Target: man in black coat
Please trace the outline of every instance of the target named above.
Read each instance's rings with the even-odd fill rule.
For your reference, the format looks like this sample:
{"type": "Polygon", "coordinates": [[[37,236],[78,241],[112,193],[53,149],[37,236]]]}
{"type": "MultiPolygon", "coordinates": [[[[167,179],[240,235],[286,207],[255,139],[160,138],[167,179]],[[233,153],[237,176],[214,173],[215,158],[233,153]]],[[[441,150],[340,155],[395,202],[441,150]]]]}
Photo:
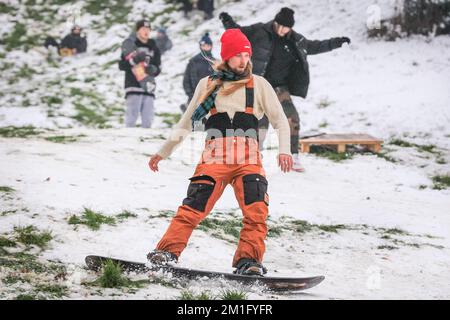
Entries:
{"type": "MultiPolygon", "coordinates": [[[[283,7],[274,19],[266,23],[259,23],[243,27],[236,23],[228,13],[222,12],[219,16],[225,28],[239,28],[249,39],[253,48],[252,60],[254,73],[265,77],[275,90],[286,114],[291,128],[291,150],[294,160],[293,170],[299,172],[305,171],[299,162],[299,140],[300,122],[299,115],[291,99],[291,95],[298,96],[305,98],[307,94],[310,80],[307,55],[317,54],[327,52],[340,47],[345,43],[350,43],[350,39],[346,37],[333,38],[326,40],[309,40],[292,29],[295,22],[294,17],[294,12],[291,8],[283,7]]],[[[259,126],[261,130],[260,141],[261,148],[269,125],[266,115],[260,121],[259,126]]]]}
{"type": "Polygon", "coordinates": [[[80,26],[76,25],[72,28],[70,35],[69,33],[66,37],[65,36],[61,43],[61,49],[66,48],[73,50],[73,54],[77,54],[86,52],[87,48],[87,42],[86,38],[81,36],[81,32],[82,30],[80,26]]]}
{"type": "Polygon", "coordinates": [[[72,32],[64,37],[60,44],[58,43],[56,39],[50,36],[46,38],[44,45],[47,49],[51,46],[56,47],[59,55],[64,56],[70,56],[86,52],[87,48],[87,41],[86,36],[81,36],[82,28],[78,25],[74,25],[70,31],[72,32]]]}
{"type": "Polygon", "coordinates": [[[136,32],[133,32],[122,44],[121,58],[119,61],[119,69],[125,72],[125,84],[126,102],[127,108],[125,118],[125,125],[128,127],[134,127],[139,116],[141,113],[142,127],[147,128],[151,127],[154,116],[154,101],[156,84],[154,78],[160,73],[161,57],[160,52],[154,40],[150,38],[151,27],[149,21],[141,20],[136,23],[136,32]]]}
{"type": "Polygon", "coordinates": [[[180,107],[184,113],[185,109],[186,111],[186,107],[190,102],[193,96],[198,83],[201,79],[211,74],[213,71],[211,64],[211,62],[217,60],[213,57],[212,52],[213,44],[211,38],[209,37],[209,33],[205,33],[205,35],[200,39],[199,44],[201,52],[196,55],[190,59],[185,71],[183,79],[183,87],[185,92],[188,97],[187,104],[182,104],[180,107]]]}

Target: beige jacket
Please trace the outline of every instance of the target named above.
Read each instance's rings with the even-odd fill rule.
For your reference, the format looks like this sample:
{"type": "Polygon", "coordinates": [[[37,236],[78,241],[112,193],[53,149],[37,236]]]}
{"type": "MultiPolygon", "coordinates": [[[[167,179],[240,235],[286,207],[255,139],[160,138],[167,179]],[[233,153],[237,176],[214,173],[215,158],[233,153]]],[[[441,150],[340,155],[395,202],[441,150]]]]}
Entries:
{"type": "MultiPolygon", "coordinates": [[[[270,123],[277,132],[279,141],[279,154],[290,154],[290,129],[288,121],[275,92],[269,83],[261,76],[254,75],[254,102],[253,111],[255,116],[260,119],[266,114],[270,123]]],[[[177,145],[181,143],[184,139],[192,130],[192,124],[191,117],[198,105],[198,100],[206,90],[208,77],[205,77],[199,81],[192,99],[187,109],[180,120],[174,127],[169,137],[157,153],[164,159],[170,156],[177,145]]],[[[237,90],[232,94],[225,96],[218,94],[215,101],[217,112],[227,112],[231,119],[236,111],[245,111],[245,86],[237,90]]],[[[229,82],[224,82],[225,89],[230,85],[229,82]]]]}

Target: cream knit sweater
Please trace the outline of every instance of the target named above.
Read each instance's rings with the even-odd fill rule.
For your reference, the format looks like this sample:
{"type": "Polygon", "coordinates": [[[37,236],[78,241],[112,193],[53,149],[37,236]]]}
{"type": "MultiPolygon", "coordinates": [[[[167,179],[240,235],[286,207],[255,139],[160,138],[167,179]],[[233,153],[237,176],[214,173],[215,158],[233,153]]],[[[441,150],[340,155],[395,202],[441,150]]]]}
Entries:
{"type": "MultiPolygon", "coordinates": [[[[290,154],[290,129],[289,124],[284,112],[275,92],[269,83],[262,76],[253,75],[254,79],[254,100],[253,113],[259,120],[266,114],[270,123],[277,132],[279,141],[279,154],[290,154]]],[[[205,77],[199,81],[192,99],[187,109],[180,120],[174,127],[169,137],[157,153],[164,159],[170,156],[177,145],[181,143],[188,134],[192,131],[191,126],[192,126],[191,117],[198,105],[198,100],[206,90],[208,77],[205,77]]],[[[235,112],[241,111],[245,111],[245,86],[237,90],[228,96],[224,96],[219,93],[216,98],[215,105],[218,112],[227,112],[230,118],[233,118],[235,112]]],[[[228,82],[224,82],[224,87],[226,88],[231,84],[228,82]]]]}

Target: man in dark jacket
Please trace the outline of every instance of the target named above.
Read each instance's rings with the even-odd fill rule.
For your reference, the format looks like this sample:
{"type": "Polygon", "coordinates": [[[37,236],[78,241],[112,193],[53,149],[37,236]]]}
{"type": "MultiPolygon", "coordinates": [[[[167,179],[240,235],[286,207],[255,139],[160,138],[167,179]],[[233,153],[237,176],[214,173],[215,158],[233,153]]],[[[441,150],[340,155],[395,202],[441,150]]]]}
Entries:
{"type": "Polygon", "coordinates": [[[65,37],[62,41],[60,46],[62,51],[65,48],[71,49],[73,52],[73,54],[77,54],[86,52],[87,48],[87,42],[86,38],[81,36],[81,32],[82,30],[80,26],[76,25],[72,28],[72,29],[70,34],[65,37]]]}
{"type": "MultiPolygon", "coordinates": [[[[254,73],[265,77],[274,88],[282,105],[290,124],[291,132],[291,152],[294,158],[294,171],[300,172],[304,171],[299,160],[299,140],[300,122],[299,115],[291,99],[291,95],[298,96],[305,98],[307,94],[310,80],[307,56],[327,52],[340,47],[345,43],[350,43],[350,39],[346,37],[333,38],[326,40],[309,40],[292,29],[295,22],[293,9],[283,7],[272,21],[242,27],[235,22],[230,15],[224,12],[219,15],[225,29],[238,28],[247,36],[251,43],[253,48],[252,60],[254,73]]],[[[267,116],[260,119],[260,146],[261,146],[268,128],[267,116]]]]}
{"type": "Polygon", "coordinates": [[[125,123],[127,127],[134,127],[138,117],[141,113],[142,127],[147,128],[151,127],[154,115],[154,94],[156,86],[154,78],[160,73],[160,65],[161,63],[159,50],[154,40],[150,38],[151,27],[149,21],[141,20],[136,23],[136,32],[131,34],[122,44],[122,49],[121,58],[119,62],[119,69],[125,72],[125,82],[126,102],[127,108],[125,118],[125,123]]]}
{"type": "Polygon", "coordinates": [[[44,45],[48,50],[48,47],[53,46],[57,48],[59,55],[64,56],[71,56],[77,54],[86,52],[87,48],[87,41],[86,37],[81,35],[82,29],[79,25],[74,25],[71,30],[71,33],[64,37],[60,44],[52,37],[47,37],[45,41],[44,45]]]}
{"type": "Polygon", "coordinates": [[[199,44],[201,52],[197,54],[197,55],[190,59],[185,71],[183,79],[183,87],[188,98],[187,104],[182,104],[180,107],[184,113],[188,104],[189,106],[190,101],[192,98],[198,83],[201,79],[209,75],[213,72],[211,65],[212,62],[216,60],[213,56],[212,53],[213,44],[211,38],[209,37],[209,33],[205,33],[203,37],[200,39],[199,44]]]}

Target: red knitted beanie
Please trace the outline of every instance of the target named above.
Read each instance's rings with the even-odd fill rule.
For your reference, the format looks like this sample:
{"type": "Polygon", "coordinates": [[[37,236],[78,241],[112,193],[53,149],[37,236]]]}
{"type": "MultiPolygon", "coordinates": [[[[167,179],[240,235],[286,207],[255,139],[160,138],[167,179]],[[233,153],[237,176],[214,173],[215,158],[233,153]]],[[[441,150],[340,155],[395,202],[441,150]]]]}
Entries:
{"type": "Polygon", "coordinates": [[[221,57],[223,61],[227,61],[233,56],[243,52],[248,52],[252,56],[252,51],[251,44],[247,37],[238,29],[227,29],[223,34],[221,38],[221,57]]]}

